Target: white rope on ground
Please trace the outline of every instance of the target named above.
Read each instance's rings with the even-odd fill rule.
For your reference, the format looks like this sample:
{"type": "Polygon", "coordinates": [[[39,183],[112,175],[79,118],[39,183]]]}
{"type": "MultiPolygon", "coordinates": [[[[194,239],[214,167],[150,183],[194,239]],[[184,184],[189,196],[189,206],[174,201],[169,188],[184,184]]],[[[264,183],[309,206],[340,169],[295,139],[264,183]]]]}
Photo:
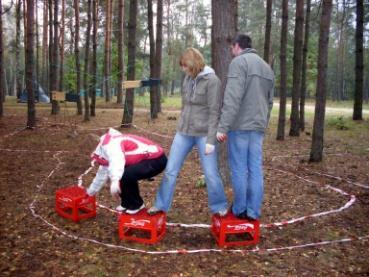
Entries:
{"type": "MultiPolygon", "coordinates": [[[[273,156],[271,160],[271,161],[275,161],[276,159],[285,158],[299,158],[310,157],[310,155],[308,154],[303,154],[299,155],[283,155],[273,156]]],[[[324,153],[324,155],[329,156],[341,156],[345,154],[340,153],[324,153]]]]}
{"type": "MultiPolygon", "coordinates": [[[[265,228],[280,227],[302,221],[309,218],[313,218],[327,215],[331,214],[338,213],[348,208],[353,205],[356,200],[355,195],[351,195],[340,189],[333,187],[329,185],[326,185],[325,188],[330,189],[339,193],[342,195],[351,197],[349,201],[339,208],[308,215],[290,219],[279,222],[273,223],[264,224],[260,224],[260,227],[265,228]]],[[[207,224],[194,224],[172,223],[168,222],[167,225],[176,227],[193,228],[211,228],[211,225],[207,224]]],[[[97,205],[101,208],[111,211],[111,212],[119,214],[117,211],[98,203],[97,205]]],[[[319,184],[312,181],[303,178],[294,174],[292,174],[307,182],[310,182],[314,184],[319,184]]],[[[286,171],[278,170],[287,173],[286,171]]],[[[81,176],[77,179],[80,180],[81,176]]]]}
{"type": "MultiPolygon", "coordinates": [[[[244,253],[265,253],[313,247],[336,244],[369,239],[369,235],[348,238],[344,238],[336,240],[331,240],[288,246],[261,249],[257,247],[253,249],[191,249],[193,250],[182,249],[159,251],[149,251],[117,245],[109,243],[105,243],[94,239],[76,236],[65,231],[48,221],[40,215],[35,212],[35,204],[37,200],[37,194],[29,206],[30,211],[34,217],[39,219],[55,231],[60,233],[63,235],[72,239],[90,242],[110,248],[116,249],[120,249],[133,252],[145,254],[184,254],[212,252],[244,253]]],[[[350,201],[340,208],[335,210],[327,211],[308,216],[305,216],[287,221],[283,221],[280,223],[262,224],[262,227],[269,227],[280,226],[276,224],[281,226],[303,220],[312,217],[316,217],[332,213],[336,213],[346,209],[354,203],[356,198],[355,195],[351,195],[338,188],[326,185],[326,189],[331,189],[343,195],[351,197],[350,201]]],[[[58,156],[67,151],[57,151],[52,157],[58,161],[56,166],[42,182],[37,187],[39,192],[50,178],[60,167],[63,163],[58,156]]],[[[92,168],[91,167],[78,177],[78,184],[82,186],[82,177],[89,173],[92,168]]],[[[167,225],[185,227],[194,227],[193,224],[171,223],[167,225]]],[[[24,150],[0,149],[0,151],[9,151],[28,152],[30,151],[24,150]]],[[[313,184],[319,184],[312,181],[296,175],[299,178],[313,184]]],[[[198,227],[209,228],[209,225],[205,224],[197,224],[198,227]]],[[[325,176],[329,177],[344,181],[342,178],[334,176],[325,176]]],[[[104,206],[99,204],[99,207],[113,210],[104,206]]],[[[279,170],[281,172],[293,174],[295,173],[279,170]]],[[[51,151],[43,151],[46,152],[53,152],[51,151]]]]}
{"type": "Polygon", "coordinates": [[[21,133],[20,132],[27,129],[26,127],[22,127],[20,128],[19,128],[12,132],[8,134],[1,137],[0,136],[0,141],[2,141],[8,138],[9,137],[10,137],[17,134],[17,133],[21,133]]]}
{"type": "Polygon", "coordinates": [[[311,173],[313,173],[320,176],[323,176],[331,178],[348,183],[352,185],[357,186],[363,188],[369,189],[369,185],[359,183],[351,181],[351,180],[346,179],[328,174],[320,172],[315,171],[311,173]]]}

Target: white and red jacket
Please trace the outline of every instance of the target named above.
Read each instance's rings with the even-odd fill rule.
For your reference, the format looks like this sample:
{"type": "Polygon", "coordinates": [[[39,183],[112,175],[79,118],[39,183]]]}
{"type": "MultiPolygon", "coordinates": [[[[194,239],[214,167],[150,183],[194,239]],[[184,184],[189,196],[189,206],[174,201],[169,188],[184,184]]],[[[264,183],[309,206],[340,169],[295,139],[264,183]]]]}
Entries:
{"type": "Polygon", "coordinates": [[[139,136],[128,134],[123,134],[111,127],[108,132],[101,137],[98,145],[95,150],[91,155],[91,160],[99,164],[100,166],[94,179],[87,191],[88,195],[93,195],[97,193],[107,181],[109,177],[111,182],[118,181],[122,178],[125,166],[136,164],[144,160],[159,158],[164,152],[162,148],[157,144],[145,138],[139,136]]]}

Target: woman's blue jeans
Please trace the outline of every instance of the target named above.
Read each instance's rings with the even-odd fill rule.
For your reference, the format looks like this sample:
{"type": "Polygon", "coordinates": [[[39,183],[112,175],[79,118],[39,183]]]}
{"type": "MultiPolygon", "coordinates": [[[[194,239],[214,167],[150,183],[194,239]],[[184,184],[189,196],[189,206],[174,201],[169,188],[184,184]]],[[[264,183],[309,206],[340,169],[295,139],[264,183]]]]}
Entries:
{"type": "Polygon", "coordinates": [[[216,213],[227,208],[227,199],[225,195],[223,184],[219,174],[217,160],[217,148],[210,155],[205,155],[206,137],[192,136],[185,135],[178,133],[176,133],[170,150],[169,157],[162,181],[156,196],[156,198],[154,206],[161,210],[167,212],[171,205],[176,183],[176,179],[186,157],[196,144],[198,151],[203,171],[204,171],[206,185],[208,193],[208,204],[212,213],[216,213]]]}
{"type": "Polygon", "coordinates": [[[261,213],[261,207],[263,199],[263,180],[262,157],[262,149],[264,133],[260,131],[230,131],[228,134],[228,151],[229,164],[231,171],[231,178],[233,189],[234,199],[232,207],[233,214],[238,215],[246,210],[248,216],[256,219],[260,217],[261,213]]]}

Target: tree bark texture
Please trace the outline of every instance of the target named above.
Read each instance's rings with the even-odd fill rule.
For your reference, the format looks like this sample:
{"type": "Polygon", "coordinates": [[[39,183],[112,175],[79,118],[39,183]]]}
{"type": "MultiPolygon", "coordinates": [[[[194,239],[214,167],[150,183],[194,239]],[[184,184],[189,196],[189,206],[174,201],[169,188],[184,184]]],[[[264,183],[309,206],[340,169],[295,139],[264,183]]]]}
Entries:
{"type": "Polygon", "coordinates": [[[37,90],[40,85],[40,81],[39,62],[39,52],[40,48],[39,41],[39,37],[38,18],[38,14],[39,14],[37,6],[38,6],[38,0],[34,0],[34,4],[36,8],[34,8],[35,13],[34,26],[35,34],[34,32],[35,38],[36,55],[35,64],[35,74],[34,78],[37,83],[37,90]]]}
{"type": "Polygon", "coordinates": [[[34,28],[32,28],[34,21],[34,0],[27,0],[27,22],[28,26],[26,36],[26,45],[25,43],[26,49],[25,65],[26,77],[26,87],[28,98],[28,109],[27,124],[27,128],[32,128],[36,127],[36,120],[35,99],[33,85],[34,56],[33,50],[34,48],[34,28]]]}
{"type": "Polygon", "coordinates": [[[318,69],[316,99],[315,111],[313,127],[312,144],[309,162],[318,162],[322,161],[323,156],[324,134],[325,104],[326,106],[326,81],[327,71],[328,55],[329,33],[331,18],[332,4],[332,0],[323,0],[322,16],[320,22],[319,44],[318,51],[318,69]]]}
{"type": "Polygon", "coordinates": [[[112,11],[112,0],[107,0],[105,1],[106,5],[106,15],[105,36],[104,57],[104,91],[106,103],[111,101],[111,33],[112,11]]]}
{"type": "Polygon", "coordinates": [[[235,0],[226,1],[218,0],[212,0],[212,16],[213,20],[212,33],[212,45],[211,43],[212,51],[212,66],[222,83],[222,92],[224,93],[225,86],[227,77],[228,68],[229,64],[232,59],[232,55],[230,49],[231,43],[236,34],[237,30],[237,1],[235,0]]]}
{"type": "Polygon", "coordinates": [[[299,129],[300,131],[299,122],[299,104],[301,84],[302,55],[303,38],[303,34],[304,14],[304,0],[296,0],[296,16],[294,36],[294,44],[293,67],[293,79],[292,94],[291,117],[291,123],[289,135],[292,136],[299,136],[299,129]]]}
{"type": "Polygon", "coordinates": [[[280,94],[279,92],[280,100],[279,116],[278,123],[277,136],[277,140],[284,140],[285,136],[286,109],[287,73],[287,63],[286,59],[287,53],[287,47],[288,25],[288,0],[283,0],[282,5],[282,26],[281,30],[280,51],[280,94]]]}
{"type": "Polygon", "coordinates": [[[356,30],[355,35],[356,41],[355,39],[356,44],[355,55],[355,88],[354,99],[353,116],[353,120],[362,120],[363,118],[362,114],[363,98],[363,74],[364,70],[363,57],[363,39],[364,17],[364,5],[363,0],[357,0],[356,11],[356,30]]]}
{"type": "MultiPolygon", "coordinates": [[[[138,5],[137,0],[131,0],[130,3],[129,12],[128,35],[128,51],[127,80],[135,80],[136,45],[136,33],[137,19],[138,5]]],[[[134,89],[126,89],[126,95],[123,115],[122,126],[130,126],[133,120],[134,106],[134,89]]]]}
{"type": "Polygon", "coordinates": [[[306,0],[306,8],[305,21],[304,42],[303,50],[302,69],[301,85],[300,98],[300,109],[299,111],[300,115],[299,119],[300,121],[300,125],[299,123],[300,130],[304,131],[305,129],[305,104],[307,85],[306,77],[307,71],[307,62],[308,48],[310,29],[310,16],[311,4],[311,0],[306,0]]]}
{"type": "Polygon", "coordinates": [[[67,0],[60,0],[62,1],[61,14],[60,34],[60,56],[59,75],[59,90],[62,91],[63,91],[64,87],[63,82],[64,84],[64,45],[65,37],[64,39],[65,29],[65,1],[67,0]]]}
{"type": "Polygon", "coordinates": [[[271,30],[272,12],[272,0],[267,0],[266,15],[265,37],[264,44],[264,60],[269,64],[271,63],[270,58],[270,48],[271,30]]]}
{"type": "Polygon", "coordinates": [[[80,37],[79,33],[80,27],[79,4],[79,0],[74,0],[75,21],[74,42],[75,65],[76,67],[76,93],[78,94],[77,105],[77,113],[78,115],[82,115],[83,111],[82,110],[82,104],[80,96],[81,86],[81,73],[79,49],[79,43],[80,37]]]}
{"type": "MultiPolygon", "coordinates": [[[[228,67],[232,59],[232,57],[230,49],[231,43],[237,32],[237,10],[238,6],[236,0],[225,1],[221,0],[212,0],[212,18],[213,22],[212,29],[212,41],[211,45],[212,59],[212,66],[220,79],[222,84],[222,92],[223,96],[227,78],[228,67]]],[[[220,174],[225,184],[229,184],[230,182],[229,168],[228,167],[227,148],[225,143],[220,145],[219,158],[218,157],[220,174]]]]}
{"type": "Polygon", "coordinates": [[[346,40],[347,34],[346,26],[348,18],[347,5],[347,0],[343,0],[341,4],[337,0],[336,5],[338,11],[342,5],[342,15],[339,23],[338,36],[337,58],[336,65],[336,77],[335,84],[336,90],[332,94],[333,100],[342,101],[345,97],[345,62],[346,40]]]}
{"type": "Polygon", "coordinates": [[[4,112],[3,105],[4,100],[3,79],[2,77],[4,73],[3,54],[3,36],[2,17],[2,1],[0,0],[0,118],[3,117],[4,112]]]}
{"type": "MultiPolygon", "coordinates": [[[[155,52],[156,50],[155,59],[155,78],[160,79],[161,75],[162,55],[162,50],[163,38],[162,40],[163,32],[163,0],[157,0],[157,15],[156,36],[156,41],[155,52]]],[[[157,112],[161,112],[161,86],[160,84],[156,86],[153,87],[156,91],[155,96],[156,94],[156,100],[157,112]]]]}
{"type": "Polygon", "coordinates": [[[16,73],[16,94],[18,99],[19,99],[22,91],[22,77],[20,65],[20,43],[21,23],[21,0],[18,0],[16,4],[16,28],[15,49],[15,53],[16,73]]]}
{"type": "Polygon", "coordinates": [[[48,51],[48,26],[49,28],[48,19],[48,0],[44,0],[43,9],[43,24],[42,45],[41,63],[42,75],[42,82],[41,82],[44,88],[49,88],[48,79],[49,74],[48,59],[49,52],[48,51]]]}
{"type": "Polygon", "coordinates": [[[123,89],[122,85],[124,80],[124,0],[119,0],[118,22],[118,75],[118,86],[117,99],[117,103],[121,104],[122,103],[123,95],[123,89]]]}
{"type": "Polygon", "coordinates": [[[93,20],[93,27],[92,40],[93,48],[92,52],[91,71],[91,88],[92,86],[91,95],[91,101],[90,112],[91,116],[96,116],[95,110],[96,104],[96,89],[97,81],[96,77],[97,71],[97,41],[98,19],[98,13],[99,1],[97,0],[92,0],[93,4],[93,14],[92,12],[93,20]]]}
{"type": "Polygon", "coordinates": [[[53,89],[53,85],[52,83],[53,77],[53,68],[52,70],[53,62],[53,54],[52,56],[53,50],[53,29],[52,25],[53,19],[53,8],[52,10],[53,5],[51,1],[50,3],[48,0],[45,1],[48,1],[48,21],[49,37],[48,58],[47,56],[48,62],[48,75],[49,73],[48,80],[48,86],[49,92],[50,94],[53,89]]]}
{"type": "MultiPolygon", "coordinates": [[[[150,54],[150,58],[149,62],[150,68],[150,78],[154,78],[155,76],[155,52],[156,54],[155,47],[154,31],[153,26],[153,9],[152,0],[147,0],[148,8],[148,30],[149,34],[150,54]]],[[[152,119],[157,118],[158,110],[158,108],[156,104],[157,97],[156,96],[157,91],[152,85],[150,88],[150,115],[152,119]]]]}
{"type": "MultiPolygon", "coordinates": [[[[23,0],[23,24],[24,28],[23,32],[24,34],[24,45],[26,45],[27,35],[26,37],[27,31],[27,1],[25,0],[23,0]]],[[[24,47],[24,55],[26,55],[26,47],[24,47]]]]}
{"type": "MultiPolygon", "coordinates": [[[[50,79],[52,90],[58,90],[59,86],[59,81],[57,72],[59,64],[59,60],[58,49],[59,51],[58,43],[59,39],[58,30],[58,23],[59,25],[58,18],[59,2],[58,0],[54,0],[54,4],[53,23],[54,27],[53,32],[53,37],[52,58],[52,63],[50,71],[52,72],[52,78],[50,78],[50,79]]],[[[52,114],[55,115],[59,113],[60,109],[58,101],[53,100],[52,103],[52,114]]]]}
{"type": "Polygon", "coordinates": [[[83,81],[84,91],[84,106],[85,110],[84,115],[84,120],[89,122],[90,118],[89,101],[89,96],[91,89],[88,75],[89,71],[89,62],[90,44],[91,22],[91,0],[88,0],[87,3],[88,7],[87,14],[88,17],[87,22],[86,39],[85,48],[84,71],[84,77],[83,81]]]}

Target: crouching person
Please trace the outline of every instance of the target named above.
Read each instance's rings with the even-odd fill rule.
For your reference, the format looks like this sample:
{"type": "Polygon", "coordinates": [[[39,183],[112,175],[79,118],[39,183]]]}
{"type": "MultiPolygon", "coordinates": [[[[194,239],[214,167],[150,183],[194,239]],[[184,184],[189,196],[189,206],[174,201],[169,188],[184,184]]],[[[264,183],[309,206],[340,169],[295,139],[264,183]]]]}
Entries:
{"type": "Polygon", "coordinates": [[[91,156],[92,161],[98,163],[99,167],[96,176],[87,190],[87,194],[91,196],[99,192],[105,183],[110,179],[110,191],[113,197],[120,198],[122,203],[116,209],[121,212],[125,212],[131,214],[135,214],[145,207],[144,202],[140,195],[138,183],[139,180],[151,178],[161,173],[165,168],[167,161],[166,156],[161,146],[145,138],[139,136],[128,134],[123,134],[111,127],[109,131],[100,138],[100,142],[91,156]]]}

